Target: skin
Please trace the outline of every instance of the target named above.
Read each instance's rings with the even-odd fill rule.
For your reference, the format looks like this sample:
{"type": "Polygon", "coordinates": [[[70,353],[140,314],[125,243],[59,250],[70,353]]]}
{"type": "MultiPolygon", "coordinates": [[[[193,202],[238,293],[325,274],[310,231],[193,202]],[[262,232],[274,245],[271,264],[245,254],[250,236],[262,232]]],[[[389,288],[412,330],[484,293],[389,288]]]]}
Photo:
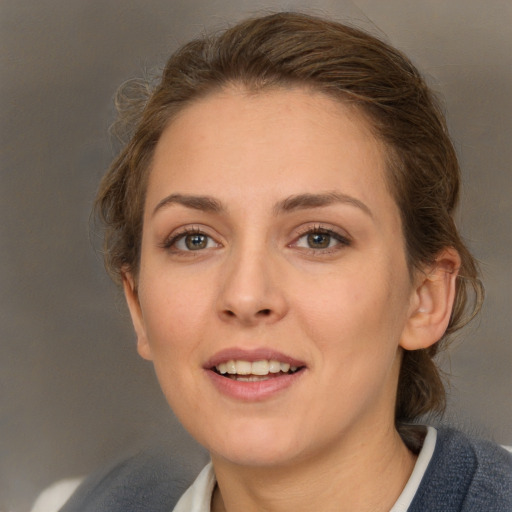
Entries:
{"type": "Polygon", "coordinates": [[[191,434],[211,452],[218,483],[211,510],[331,510],[334,502],[336,510],[389,510],[401,492],[416,460],[403,444],[394,427],[394,406],[402,348],[413,349],[429,346],[442,336],[450,315],[458,257],[450,248],[439,255],[436,266],[412,277],[407,266],[399,211],[385,182],[385,149],[373,134],[367,120],[355,109],[318,93],[300,89],[277,89],[255,94],[233,86],[193,103],[169,124],[158,143],[151,168],[145,205],[140,267],[137,278],[125,272],[125,292],[136,331],[140,356],[153,361],[159,382],[171,407],[191,434]],[[203,365],[222,349],[273,349],[303,362],[305,367],[287,388],[258,400],[244,400],[225,395],[215,386],[203,365]],[[189,250],[190,230],[207,235],[205,248],[189,250]],[[307,233],[317,233],[320,227],[327,248],[312,247],[307,233]],[[289,198],[306,194],[321,196],[320,205],[299,199],[291,208],[289,198]],[[209,196],[211,202],[182,200],[183,196],[209,196]]]}

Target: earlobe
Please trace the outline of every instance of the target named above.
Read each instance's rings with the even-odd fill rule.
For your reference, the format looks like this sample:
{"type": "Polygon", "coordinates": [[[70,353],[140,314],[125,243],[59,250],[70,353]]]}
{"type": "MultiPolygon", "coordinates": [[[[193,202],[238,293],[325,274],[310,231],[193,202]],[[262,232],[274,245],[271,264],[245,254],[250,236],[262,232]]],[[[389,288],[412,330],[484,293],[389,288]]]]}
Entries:
{"type": "Polygon", "coordinates": [[[402,335],[400,346],[407,350],[415,350],[429,347],[441,339],[449,324],[456,292],[456,282],[460,265],[460,258],[458,252],[452,248],[447,248],[439,253],[434,264],[418,275],[416,286],[412,297],[408,320],[402,335]]]}
{"type": "Polygon", "coordinates": [[[139,300],[136,281],[132,273],[127,271],[123,271],[122,276],[123,288],[125,297],[137,338],[137,351],[141,357],[148,360],[152,360],[152,356],[146,332],[145,324],[139,300]]]}

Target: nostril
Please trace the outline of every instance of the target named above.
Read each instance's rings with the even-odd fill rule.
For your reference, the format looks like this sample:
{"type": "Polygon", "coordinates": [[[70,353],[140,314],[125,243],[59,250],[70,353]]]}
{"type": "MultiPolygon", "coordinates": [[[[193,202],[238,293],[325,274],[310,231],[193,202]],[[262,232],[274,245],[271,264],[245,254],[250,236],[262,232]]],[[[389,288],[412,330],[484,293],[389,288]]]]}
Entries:
{"type": "Polygon", "coordinates": [[[243,321],[255,321],[258,319],[268,318],[272,317],[274,310],[270,308],[260,309],[261,310],[255,309],[249,312],[243,310],[239,311],[236,308],[230,309],[225,308],[222,312],[222,314],[225,319],[230,318],[238,318],[243,321]]]}

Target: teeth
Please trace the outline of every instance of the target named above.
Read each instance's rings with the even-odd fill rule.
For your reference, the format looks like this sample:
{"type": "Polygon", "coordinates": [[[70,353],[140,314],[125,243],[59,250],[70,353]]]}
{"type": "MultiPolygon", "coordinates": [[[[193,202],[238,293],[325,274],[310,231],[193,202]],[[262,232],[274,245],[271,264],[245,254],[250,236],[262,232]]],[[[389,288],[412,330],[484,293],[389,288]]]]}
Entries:
{"type": "Polygon", "coordinates": [[[263,376],[263,378],[259,376],[252,375],[250,376],[238,376],[234,379],[241,382],[259,382],[270,379],[267,377],[263,376]]]}
{"type": "Polygon", "coordinates": [[[260,376],[268,375],[269,371],[269,362],[265,360],[261,360],[263,361],[257,361],[252,363],[251,366],[251,373],[254,375],[262,375],[260,376]]]}
{"type": "Polygon", "coordinates": [[[269,360],[269,372],[272,373],[279,373],[281,370],[279,361],[275,360],[271,360],[270,362],[269,360]]]}
{"type": "MultiPolygon", "coordinates": [[[[238,375],[242,375],[265,376],[269,374],[276,374],[280,372],[286,373],[290,371],[293,372],[297,371],[298,367],[296,366],[292,366],[288,363],[280,362],[276,360],[261,360],[253,362],[242,360],[230,360],[216,366],[216,370],[221,374],[238,375]]],[[[243,379],[247,381],[251,379],[243,379]]]]}
{"type": "Polygon", "coordinates": [[[247,361],[236,361],[235,363],[236,369],[236,373],[240,375],[248,375],[252,374],[252,363],[251,363],[247,361]]]}

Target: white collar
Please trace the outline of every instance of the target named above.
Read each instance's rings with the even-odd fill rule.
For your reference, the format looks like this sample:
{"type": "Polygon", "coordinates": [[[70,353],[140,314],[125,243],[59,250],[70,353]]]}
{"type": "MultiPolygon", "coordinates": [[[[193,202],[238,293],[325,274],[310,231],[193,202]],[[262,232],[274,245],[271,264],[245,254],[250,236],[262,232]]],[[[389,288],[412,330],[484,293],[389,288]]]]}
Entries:
{"type": "Polygon", "coordinates": [[[173,512],[211,512],[211,500],[216,481],[212,463],[211,462],[205,466],[191,486],[186,491],[182,496],[174,508],[173,512]]]}
{"type": "Polygon", "coordinates": [[[390,512],[406,512],[415,496],[428,465],[433,455],[437,438],[437,431],[434,427],[428,426],[426,435],[421,450],[419,454],[412,473],[407,483],[398,499],[395,503],[390,512]]]}

